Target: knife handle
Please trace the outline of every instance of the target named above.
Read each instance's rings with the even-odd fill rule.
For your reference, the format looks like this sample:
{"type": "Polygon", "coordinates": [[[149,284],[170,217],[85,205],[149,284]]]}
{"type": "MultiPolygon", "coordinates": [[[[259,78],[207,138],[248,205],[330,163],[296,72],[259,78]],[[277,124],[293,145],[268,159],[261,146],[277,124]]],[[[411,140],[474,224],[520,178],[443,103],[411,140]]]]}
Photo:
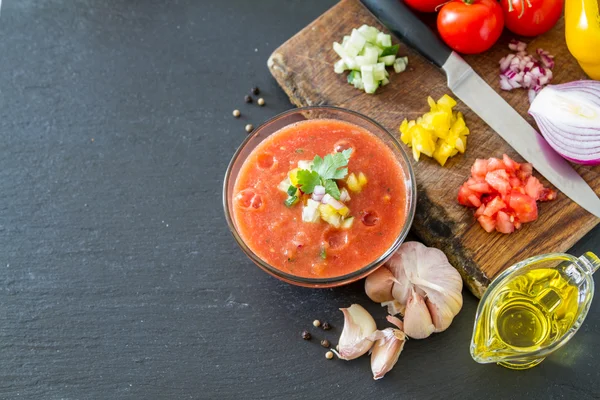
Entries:
{"type": "Polygon", "coordinates": [[[402,0],[361,0],[365,7],[385,26],[393,33],[407,44],[420,53],[435,65],[441,68],[449,57],[453,51],[446,45],[422,21],[418,19],[402,0]]]}

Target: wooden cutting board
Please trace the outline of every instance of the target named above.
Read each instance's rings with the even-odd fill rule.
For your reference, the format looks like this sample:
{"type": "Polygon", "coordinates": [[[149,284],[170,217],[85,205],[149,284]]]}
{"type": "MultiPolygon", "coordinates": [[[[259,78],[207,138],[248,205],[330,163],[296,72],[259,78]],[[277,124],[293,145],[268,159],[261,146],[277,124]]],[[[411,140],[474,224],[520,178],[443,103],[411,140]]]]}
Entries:
{"type": "MultiPolygon", "coordinates": [[[[510,146],[475,114],[459,101],[457,109],[463,112],[471,132],[466,153],[450,159],[445,167],[440,167],[435,161],[424,156],[418,164],[411,159],[417,179],[418,192],[417,211],[412,230],[425,244],[442,249],[460,272],[469,289],[479,298],[493,277],[514,263],[534,255],[549,252],[566,251],[600,221],[562,194],[555,201],[539,204],[539,219],[525,225],[513,234],[486,233],[474,219],[473,210],[459,205],[456,200],[458,188],[469,176],[471,166],[476,158],[501,157],[504,152],[519,161],[523,161],[510,146]]],[[[330,105],[351,109],[371,117],[396,134],[403,118],[414,119],[428,110],[427,95],[436,99],[446,93],[453,95],[447,88],[445,74],[406,46],[401,44],[400,55],[409,55],[409,68],[404,73],[396,74],[392,71],[390,84],[378,90],[376,95],[365,94],[346,83],[346,74],[338,75],[333,72],[333,64],[338,58],[331,45],[335,41],[340,42],[352,29],[367,24],[388,32],[357,0],[343,0],[278,48],[269,58],[268,65],[272,74],[295,106],[330,105]]],[[[466,61],[522,115],[535,125],[526,112],[529,106],[527,92],[521,89],[510,92],[500,91],[498,83],[498,60],[510,52],[507,45],[512,36],[506,33],[491,50],[483,54],[465,57],[466,61]]],[[[587,78],[568,51],[564,37],[564,21],[562,20],[550,32],[529,41],[528,51],[534,53],[539,46],[555,55],[554,84],[587,78]]],[[[576,166],[577,170],[598,194],[600,190],[600,167],[588,167],[576,166]]],[[[537,175],[546,186],[548,181],[537,175]]]]}

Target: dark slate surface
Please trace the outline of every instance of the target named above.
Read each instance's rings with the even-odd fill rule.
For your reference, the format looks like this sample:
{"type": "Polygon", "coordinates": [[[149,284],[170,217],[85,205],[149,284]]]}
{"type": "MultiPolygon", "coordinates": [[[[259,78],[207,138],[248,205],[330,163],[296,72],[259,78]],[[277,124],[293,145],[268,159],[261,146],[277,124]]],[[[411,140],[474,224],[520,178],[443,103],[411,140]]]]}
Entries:
{"type": "MultiPolygon", "coordinates": [[[[468,348],[476,300],[466,292],[464,309],[448,331],[423,341],[409,341],[395,370],[379,383],[371,380],[368,358],[353,362],[327,361],[317,341],[303,342],[298,335],[315,318],[330,321],[336,328],[326,334],[313,328],[314,336],[335,340],[343,324],[338,308],[356,302],[367,305],[381,324],[386,313],[363,296],[361,283],[334,290],[310,290],[286,285],[256,269],[237,247],[225,226],[220,197],[222,178],[231,154],[244,137],[244,123],[257,124],[291,106],[268,73],[266,60],[271,51],[330,6],[334,1],[146,1],[4,0],[0,20],[0,129],[0,399],[45,399],[322,398],[529,398],[598,398],[600,391],[598,360],[600,349],[600,301],[596,300],[583,327],[568,346],[531,371],[515,372],[495,366],[480,366],[470,359],[468,348]],[[252,85],[260,86],[268,106],[244,105],[243,97],[252,85]],[[238,107],[246,117],[236,121],[230,115],[238,107]]],[[[597,229],[572,250],[576,254],[599,247],[600,233],[597,229]]]]}

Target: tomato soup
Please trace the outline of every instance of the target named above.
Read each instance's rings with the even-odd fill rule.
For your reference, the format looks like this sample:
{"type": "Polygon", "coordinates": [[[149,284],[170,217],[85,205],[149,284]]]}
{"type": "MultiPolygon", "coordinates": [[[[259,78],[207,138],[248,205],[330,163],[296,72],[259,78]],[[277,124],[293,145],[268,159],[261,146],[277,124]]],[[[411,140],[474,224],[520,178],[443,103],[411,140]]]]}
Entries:
{"type": "MultiPolygon", "coordinates": [[[[391,150],[375,135],[356,125],[336,120],[321,119],[303,121],[283,128],[270,136],[258,145],[244,162],[234,186],[233,199],[233,218],[242,239],[255,254],[270,265],[286,273],[305,278],[326,278],[342,276],[363,268],[381,256],[396,240],[406,221],[407,195],[402,168],[391,150]],[[344,158],[338,153],[348,149],[352,149],[347,161],[347,174],[342,178],[333,180],[343,195],[330,190],[330,183],[326,183],[327,192],[322,199],[316,187],[311,195],[302,191],[312,192],[308,184],[299,186],[293,197],[294,187],[287,190],[288,182],[294,183],[296,173],[300,179],[319,178],[318,173],[305,166],[313,161],[312,168],[321,171],[322,178],[334,169],[315,168],[315,156],[319,156],[324,163],[344,158]],[[318,210],[310,222],[306,222],[306,213],[313,210],[307,207],[318,204],[318,210]],[[333,220],[326,215],[327,209],[340,212],[332,216],[333,220]],[[359,176],[359,184],[352,184],[351,177],[359,176]],[[297,173],[299,166],[305,165],[304,175],[297,173]],[[333,208],[321,205],[328,199],[333,208]],[[340,198],[337,203],[331,196],[340,198]]],[[[344,170],[338,169],[337,177],[344,175],[344,170]]]]}

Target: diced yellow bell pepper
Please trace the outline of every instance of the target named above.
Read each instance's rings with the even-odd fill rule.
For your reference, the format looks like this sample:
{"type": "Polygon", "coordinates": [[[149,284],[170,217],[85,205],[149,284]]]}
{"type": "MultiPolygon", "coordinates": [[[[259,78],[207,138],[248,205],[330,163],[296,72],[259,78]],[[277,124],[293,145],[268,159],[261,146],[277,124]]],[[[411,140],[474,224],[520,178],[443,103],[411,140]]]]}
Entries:
{"type": "Polygon", "coordinates": [[[456,120],[451,127],[450,130],[452,133],[453,134],[457,135],[457,136],[462,133],[466,126],[464,120],[461,118],[456,118],[456,120]]]}
{"type": "Polygon", "coordinates": [[[444,106],[450,108],[450,109],[456,106],[457,104],[455,100],[453,98],[446,94],[445,94],[437,101],[438,106],[444,106]]]}
{"type": "Polygon", "coordinates": [[[419,161],[420,156],[420,152],[414,147],[412,149],[413,155],[413,159],[414,157],[415,161],[419,161]]]}
{"type": "Polygon", "coordinates": [[[362,172],[360,172],[358,176],[358,181],[361,187],[361,188],[366,185],[368,181],[366,175],[362,172]]]}
{"type": "Polygon", "coordinates": [[[362,188],[355,174],[351,173],[348,177],[346,183],[349,189],[354,192],[360,192],[362,188]]]}
{"type": "Polygon", "coordinates": [[[432,133],[428,130],[424,128],[420,125],[416,125],[411,129],[412,141],[412,146],[420,152],[432,157],[433,153],[435,149],[435,142],[432,133]]]}
{"type": "Polygon", "coordinates": [[[344,217],[348,215],[350,211],[348,207],[344,207],[339,210],[337,210],[338,214],[339,214],[344,217]]]}
{"type": "Polygon", "coordinates": [[[456,141],[456,148],[460,153],[464,153],[466,150],[467,141],[467,137],[465,136],[460,136],[456,141]]]}
{"type": "Polygon", "coordinates": [[[442,166],[444,166],[447,161],[447,160],[451,155],[453,148],[447,143],[442,141],[442,143],[438,145],[433,155],[433,158],[442,166]]]}
{"type": "Polygon", "coordinates": [[[422,153],[437,160],[442,166],[446,163],[448,158],[466,151],[466,137],[470,132],[465,123],[463,114],[452,110],[457,104],[453,98],[444,94],[436,103],[430,96],[427,100],[430,111],[411,121],[404,119],[399,127],[401,141],[412,148],[414,160],[418,161],[422,153]]]}
{"type": "Polygon", "coordinates": [[[289,170],[288,176],[292,185],[294,186],[298,186],[298,180],[297,175],[299,170],[300,170],[299,168],[295,168],[290,171],[289,170]]]}
{"type": "Polygon", "coordinates": [[[319,212],[321,217],[324,221],[337,228],[339,228],[341,223],[341,217],[335,208],[328,204],[320,204],[318,207],[319,212]]]}
{"type": "Polygon", "coordinates": [[[402,142],[406,144],[410,144],[412,140],[412,139],[409,134],[408,121],[405,117],[399,128],[400,133],[401,131],[401,135],[400,137],[402,142]]]}
{"type": "Polygon", "coordinates": [[[430,96],[428,96],[427,101],[430,107],[430,111],[433,112],[437,111],[438,109],[437,105],[434,99],[430,96]]]}

